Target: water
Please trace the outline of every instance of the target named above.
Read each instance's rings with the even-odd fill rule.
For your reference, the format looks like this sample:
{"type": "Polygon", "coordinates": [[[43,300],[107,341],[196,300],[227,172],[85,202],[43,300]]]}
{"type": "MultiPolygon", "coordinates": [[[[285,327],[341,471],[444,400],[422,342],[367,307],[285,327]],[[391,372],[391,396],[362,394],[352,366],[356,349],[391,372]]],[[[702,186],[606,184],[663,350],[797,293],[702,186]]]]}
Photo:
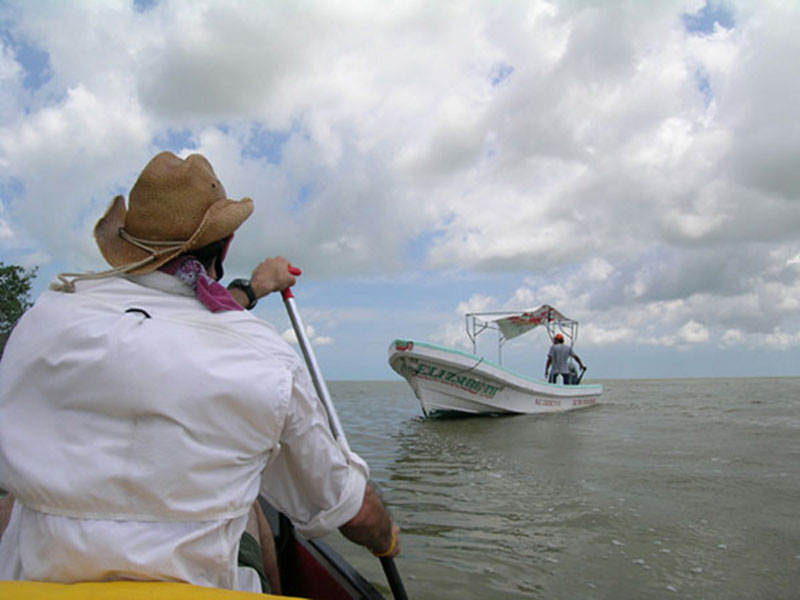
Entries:
{"type": "MultiPolygon", "coordinates": [[[[367,460],[401,529],[402,555],[395,561],[411,598],[444,600],[468,598],[607,599],[800,599],[800,378],[644,380],[604,381],[603,405],[561,415],[466,418],[440,421],[422,419],[419,406],[405,382],[331,382],[330,389],[351,446],[367,460]]],[[[390,598],[378,560],[334,533],[326,539],[390,598]]]]}

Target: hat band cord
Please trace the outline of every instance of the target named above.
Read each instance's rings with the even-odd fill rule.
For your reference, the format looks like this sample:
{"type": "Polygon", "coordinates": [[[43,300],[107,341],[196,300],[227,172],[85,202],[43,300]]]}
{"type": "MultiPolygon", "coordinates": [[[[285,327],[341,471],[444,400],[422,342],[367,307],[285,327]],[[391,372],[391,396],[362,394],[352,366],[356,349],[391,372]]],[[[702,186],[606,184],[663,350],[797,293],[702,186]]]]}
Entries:
{"type": "Polygon", "coordinates": [[[50,290],[72,293],[75,289],[75,281],[100,279],[131,271],[143,266],[157,259],[161,256],[179,249],[187,243],[187,241],[159,241],[147,240],[133,236],[121,226],[118,231],[120,237],[151,255],[139,261],[116,267],[112,269],[100,272],[78,273],[59,273],[57,276],[61,283],[51,283],[50,290]],[[161,246],[160,250],[153,248],[161,246]]]}
{"type": "Polygon", "coordinates": [[[119,235],[125,240],[143,250],[150,253],[154,258],[176,248],[183,246],[188,240],[181,241],[155,240],[148,240],[134,236],[126,231],[123,226],[118,229],[119,235]],[[160,247],[164,248],[161,250],[155,250],[151,247],[160,247]]]}

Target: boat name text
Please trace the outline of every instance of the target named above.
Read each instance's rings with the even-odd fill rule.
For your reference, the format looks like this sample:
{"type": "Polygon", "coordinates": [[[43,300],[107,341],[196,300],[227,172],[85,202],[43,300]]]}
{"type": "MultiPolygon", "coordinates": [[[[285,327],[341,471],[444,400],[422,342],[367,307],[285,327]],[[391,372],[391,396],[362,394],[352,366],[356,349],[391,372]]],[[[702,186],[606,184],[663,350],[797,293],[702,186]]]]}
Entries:
{"type": "Polygon", "coordinates": [[[463,389],[471,393],[491,398],[495,396],[498,391],[502,389],[502,386],[497,386],[481,381],[459,372],[450,371],[446,369],[433,365],[420,362],[416,368],[415,374],[420,377],[431,380],[439,380],[463,389]]]}

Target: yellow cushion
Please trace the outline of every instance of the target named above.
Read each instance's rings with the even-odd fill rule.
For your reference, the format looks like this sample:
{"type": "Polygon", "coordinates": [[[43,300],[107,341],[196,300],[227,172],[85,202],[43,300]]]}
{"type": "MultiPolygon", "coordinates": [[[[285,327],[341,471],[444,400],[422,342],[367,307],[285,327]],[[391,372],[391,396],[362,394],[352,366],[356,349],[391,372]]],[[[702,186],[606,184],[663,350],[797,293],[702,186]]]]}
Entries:
{"type": "Polygon", "coordinates": [[[0,597],[4,600],[187,600],[227,600],[284,599],[288,597],[226,590],[192,585],[182,583],[121,581],[66,584],[20,581],[0,581],[0,597]]]}

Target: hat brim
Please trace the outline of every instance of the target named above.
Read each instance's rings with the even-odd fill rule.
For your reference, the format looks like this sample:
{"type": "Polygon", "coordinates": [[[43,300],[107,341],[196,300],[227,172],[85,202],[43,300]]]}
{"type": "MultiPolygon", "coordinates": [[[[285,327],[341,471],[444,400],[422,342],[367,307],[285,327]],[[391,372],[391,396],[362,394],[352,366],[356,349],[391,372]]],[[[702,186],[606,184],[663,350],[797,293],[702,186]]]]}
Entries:
{"type": "MultiPolygon", "coordinates": [[[[207,210],[201,222],[191,237],[178,247],[161,255],[140,267],[127,271],[132,274],[144,274],[155,270],[173,258],[190,250],[202,247],[212,242],[225,238],[234,232],[253,212],[253,201],[249,197],[240,200],[223,199],[213,203],[207,210]]],[[[120,267],[143,261],[152,255],[121,237],[119,231],[124,226],[127,212],[123,196],[115,196],[103,217],[97,223],[94,230],[95,239],[104,258],[113,267],[120,267]]]]}

